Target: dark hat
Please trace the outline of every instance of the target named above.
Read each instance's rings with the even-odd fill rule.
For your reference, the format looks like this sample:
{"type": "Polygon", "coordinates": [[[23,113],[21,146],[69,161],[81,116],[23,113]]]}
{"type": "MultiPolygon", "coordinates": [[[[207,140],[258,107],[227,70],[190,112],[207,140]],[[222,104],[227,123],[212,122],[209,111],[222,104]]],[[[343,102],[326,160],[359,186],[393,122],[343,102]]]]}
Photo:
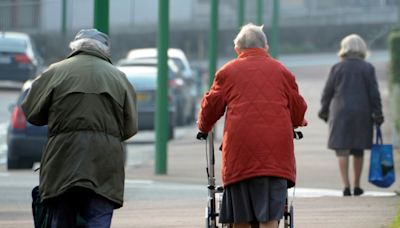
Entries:
{"type": "Polygon", "coordinates": [[[81,39],[93,39],[98,41],[102,43],[107,46],[109,46],[110,41],[108,36],[105,34],[101,32],[96,29],[81,29],[76,35],[74,39],[74,41],[81,39]]]}

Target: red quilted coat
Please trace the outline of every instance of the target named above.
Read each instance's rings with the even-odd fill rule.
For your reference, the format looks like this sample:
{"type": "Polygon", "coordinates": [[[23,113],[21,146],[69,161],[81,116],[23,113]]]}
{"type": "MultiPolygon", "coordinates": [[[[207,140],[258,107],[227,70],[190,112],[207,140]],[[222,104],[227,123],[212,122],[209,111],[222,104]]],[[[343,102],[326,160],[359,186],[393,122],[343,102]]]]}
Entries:
{"type": "Polygon", "coordinates": [[[236,59],[229,62],[218,71],[210,91],[206,93],[202,101],[198,122],[198,127],[201,132],[209,132],[218,119],[226,113],[222,147],[222,178],[224,186],[257,176],[274,176],[288,179],[288,187],[295,186],[296,172],[293,138],[293,128],[302,125],[307,105],[299,93],[295,78],[281,63],[268,56],[264,49],[252,48],[244,50],[236,59]]]}

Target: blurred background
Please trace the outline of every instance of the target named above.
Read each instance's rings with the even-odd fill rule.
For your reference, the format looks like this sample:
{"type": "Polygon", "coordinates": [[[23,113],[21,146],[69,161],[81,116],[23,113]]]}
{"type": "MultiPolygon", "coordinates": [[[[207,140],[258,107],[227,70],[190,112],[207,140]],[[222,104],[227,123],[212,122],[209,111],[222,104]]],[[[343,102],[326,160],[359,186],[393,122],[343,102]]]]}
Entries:
{"type": "MultiPolygon", "coordinates": [[[[387,35],[399,20],[398,14],[399,8],[396,0],[287,0],[280,1],[279,24],[279,54],[337,51],[340,40],[349,33],[358,33],[366,40],[371,49],[387,49],[387,35]]],[[[50,63],[64,57],[68,53],[67,44],[79,29],[93,27],[93,0],[1,0],[0,5],[0,32],[9,30],[27,32],[34,38],[36,44],[46,63],[50,63]]],[[[130,49],[146,47],[155,47],[156,41],[158,10],[158,0],[110,0],[109,18],[110,28],[109,33],[112,40],[112,47],[113,59],[117,60],[125,56],[130,49]]],[[[210,0],[172,0],[170,4],[170,46],[182,49],[191,61],[204,61],[207,57],[208,37],[210,14],[210,0]]],[[[233,57],[232,41],[238,28],[237,23],[238,1],[230,0],[219,0],[219,38],[218,53],[219,57],[233,57]]],[[[257,11],[256,0],[247,0],[244,11],[246,22],[256,23],[257,11]]],[[[272,1],[266,1],[263,5],[263,21],[267,35],[270,35],[271,17],[273,8],[272,1]]]]}

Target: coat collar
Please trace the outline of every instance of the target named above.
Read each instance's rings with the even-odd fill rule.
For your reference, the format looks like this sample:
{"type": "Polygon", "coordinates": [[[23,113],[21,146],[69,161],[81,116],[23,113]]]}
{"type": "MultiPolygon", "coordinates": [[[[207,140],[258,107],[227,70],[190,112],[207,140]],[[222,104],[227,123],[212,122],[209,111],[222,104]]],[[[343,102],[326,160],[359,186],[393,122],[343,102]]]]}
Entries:
{"type": "Polygon", "coordinates": [[[254,56],[266,56],[266,57],[270,55],[267,53],[266,53],[265,49],[259,48],[249,48],[244,50],[243,50],[238,57],[239,58],[244,58],[254,56]]]}
{"type": "Polygon", "coordinates": [[[106,56],[100,52],[96,50],[88,48],[80,48],[80,49],[73,51],[66,57],[69,58],[70,58],[77,55],[82,54],[91,55],[102,59],[106,61],[107,61],[112,64],[112,62],[109,57],[106,56]]]}

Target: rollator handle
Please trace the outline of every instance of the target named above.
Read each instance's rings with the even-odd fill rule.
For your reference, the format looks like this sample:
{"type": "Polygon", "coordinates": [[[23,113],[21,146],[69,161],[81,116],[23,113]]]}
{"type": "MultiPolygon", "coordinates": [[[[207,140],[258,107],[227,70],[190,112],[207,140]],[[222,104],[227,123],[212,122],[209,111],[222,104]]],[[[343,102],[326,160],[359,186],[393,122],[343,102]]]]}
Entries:
{"type": "Polygon", "coordinates": [[[208,136],[208,133],[198,132],[196,136],[196,139],[201,140],[206,140],[208,136]]]}
{"type": "Polygon", "coordinates": [[[302,139],[303,137],[303,133],[300,131],[293,131],[293,138],[296,139],[302,139]]]}

